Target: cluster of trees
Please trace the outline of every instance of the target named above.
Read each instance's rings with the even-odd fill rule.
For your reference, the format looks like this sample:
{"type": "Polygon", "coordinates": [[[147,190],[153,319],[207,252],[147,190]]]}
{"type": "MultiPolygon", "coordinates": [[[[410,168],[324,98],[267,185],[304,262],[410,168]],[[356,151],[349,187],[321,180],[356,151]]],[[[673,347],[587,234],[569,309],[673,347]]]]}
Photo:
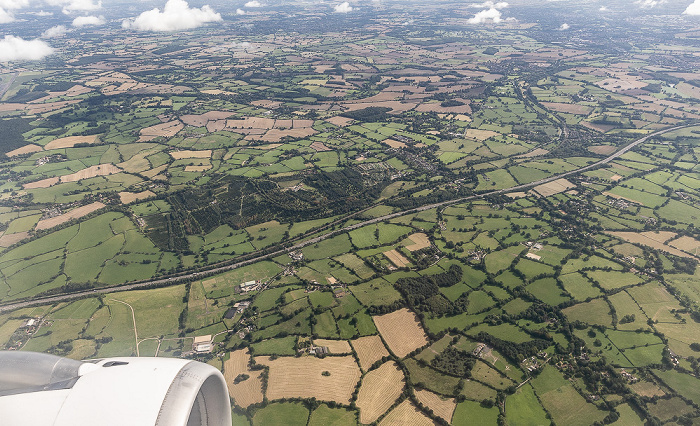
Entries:
{"type": "Polygon", "coordinates": [[[341,115],[345,117],[360,121],[367,122],[371,122],[386,121],[389,117],[387,113],[391,110],[391,108],[383,107],[367,107],[367,108],[351,111],[345,112],[341,115]]]}
{"type": "Polygon", "coordinates": [[[417,277],[402,278],[396,281],[396,286],[411,307],[415,310],[423,312],[430,312],[436,314],[457,314],[465,311],[468,303],[465,297],[460,298],[454,303],[451,302],[440,293],[439,288],[451,286],[461,281],[462,277],[462,268],[457,265],[452,265],[447,272],[434,275],[417,277]]]}
{"type": "Polygon", "coordinates": [[[469,377],[471,373],[471,370],[476,362],[476,359],[470,354],[453,346],[449,346],[431,361],[431,366],[453,376],[462,377],[469,377]]]}

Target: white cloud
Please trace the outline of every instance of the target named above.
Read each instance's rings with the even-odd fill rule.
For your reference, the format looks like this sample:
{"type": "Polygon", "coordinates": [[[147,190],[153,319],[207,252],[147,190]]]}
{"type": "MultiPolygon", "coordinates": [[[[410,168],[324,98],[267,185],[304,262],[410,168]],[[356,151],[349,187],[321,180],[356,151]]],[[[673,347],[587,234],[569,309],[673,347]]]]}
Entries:
{"type": "Polygon", "coordinates": [[[0,8],[7,9],[5,10],[20,9],[26,7],[29,5],[29,0],[0,0],[0,8]]]}
{"type": "Polygon", "coordinates": [[[172,31],[196,28],[206,23],[222,21],[221,15],[213,10],[209,5],[205,5],[201,8],[190,8],[188,4],[185,0],[168,0],[162,12],[157,8],[142,13],[133,20],[125,20],[121,23],[123,28],[131,28],[143,31],[172,31]]]}
{"type": "Polygon", "coordinates": [[[245,3],[244,7],[253,8],[260,7],[263,5],[257,0],[252,0],[245,3]]]}
{"type": "Polygon", "coordinates": [[[491,9],[486,9],[476,13],[474,17],[469,19],[467,22],[471,24],[478,24],[485,23],[489,22],[498,23],[502,21],[501,12],[495,8],[489,8],[491,9]]]}
{"type": "Polygon", "coordinates": [[[103,16],[80,16],[73,19],[72,26],[76,27],[91,26],[95,26],[102,25],[106,22],[103,16]]]}
{"type": "Polygon", "coordinates": [[[608,11],[607,7],[605,6],[601,6],[599,9],[599,11],[603,12],[608,11]]]}
{"type": "Polygon", "coordinates": [[[638,4],[640,8],[644,9],[648,9],[656,7],[658,5],[666,3],[666,0],[637,0],[633,3],[638,4]]]}
{"type": "Polygon", "coordinates": [[[55,14],[52,12],[42,10],[38,12],[26,12],[28,13],[37,16],[41,17],[48,16],[52,16],[55,14]]]}
{"type": "Polygon", "coordinates": [[[482,3],[474,3],[469,5],[469,7],[475,8],[502,9],[508,7],[509,4],[506,2],[500,2],[486,1],[482,3]]]}
{"type": "Polygon", "coordinates": [[[69,13],[75,11],[91,11],[98,10],[102,8],[102,1],[98,0],[96,4],[91,0],[70,0],[72,1],[63,8],[63,13],[69,13]]]}
{"type": "Polygon", "coordinates": [[[0,42],[0,62],[4,62],[20,60],[39,60],[55,52],[52,48],[42,40],[36,39],[30,41],[10,35],[6,35],[0,42]]]}
{"type": "Polygon", "coordinates": [[[245,15],[246,12],[242,9],[238,8],[236,10],[236,15],[245,15]]]}
{"type": "Polygon", "coordinates": [[[60,37],[66,34],[67,33],[67,29],[66,27],[62,25],[58,25],[50,28],[43,32],[41,36],[43,38],[51,38],[60,37]]]}
{"type": "Polygon", "coordinates": [[[508,8],[509,3],[503,1],[499,2],[488,0],[481,3],[473,3],[469,5],[469,7],[476,8],[483,8],[485,9],[477,13],[476,13],[474,17],[468,20],[468,23],[473,24],[479,24],[489,22],[498,23],[502,21],[500,9],[508,8]]]}
{"type": "Polygon", "coordinates": [[[16,20],[14,16],[11,12],[7,11],[3,8],[0,8],[0,24],[8,23],[12,22],[16,20]]]}
{"type": "Polygon", "coordinates": [[[571,26],[567,23],[563,23],[559,28],[560,31],[564,31],[569,29],[570,27],[571,26]]]}
{"type": "Polygon", "coordinates": [[[334,12],[337,13],[348,13],[352,11],[353,9],[350,5],[348,1],[342,3],[335,6],[334,8],[334,12]]]}
{"type": "Polygon", "coordinates": [[[696,16],[700,15],[700,0],[695,0],[694,2],[687,7],[683,13],[683,14],[696,16]]]}
{"type": "Polygon", "coordinates": [[[97,2],[93,2],[93,0],[47,0],[47,4],[54,6],[62,6],[63,8],[62,12],[65,14],[69,14],[73,12],[80,11],[93,11],[98,10],[102,8],[102,0],[97,0],[97,2]]]}

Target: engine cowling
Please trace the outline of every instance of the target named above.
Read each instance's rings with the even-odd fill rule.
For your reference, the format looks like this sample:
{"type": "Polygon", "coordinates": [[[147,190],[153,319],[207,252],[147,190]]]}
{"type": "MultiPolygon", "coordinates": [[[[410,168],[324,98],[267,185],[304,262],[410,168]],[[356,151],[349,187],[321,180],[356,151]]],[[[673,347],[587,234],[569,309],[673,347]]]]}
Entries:
{"type": "Polygon", "coordinates": [[[28,352],[0,352],[0,415],[3,424],[40,426],[45,425],[68,426],[90,425],[227,426],[231,426],[231,409],[228,391],[223,375],[214,367],[196,361],[164,358],[109,358],[86,361],[77,361],[48,354],[28,352]]]}

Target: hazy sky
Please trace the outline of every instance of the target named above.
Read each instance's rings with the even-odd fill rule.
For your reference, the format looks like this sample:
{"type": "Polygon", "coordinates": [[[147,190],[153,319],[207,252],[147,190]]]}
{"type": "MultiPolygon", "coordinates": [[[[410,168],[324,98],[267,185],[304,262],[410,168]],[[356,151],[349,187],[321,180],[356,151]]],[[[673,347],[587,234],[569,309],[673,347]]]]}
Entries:
{"type": "MultiPolygon", "coordinates": [[[[347,15],[370,12],[377,6],[401,8],[401,0],[362,0],[332,1],[308,0],[304,1],[284,0],[213,0],[213,5],[208,5],[206,0],[148,0],[0,0],[0,26],[4,30],[0,35],[0,61],[5,62],[15,60],[37,60],[56,52],[51,46],[51,39],[63,37],[86,28],[107,25],[127,31],[169,32],[193,29],[205,25],[219,25],[226,20],[244,21],[247,15],[262,11],[274,11],[278,6],[307,8],[332,14],[347,15]],[[42,31],[38,38],[24,39],[18,33],[23,28],[42,31]]],[[[500,1],[488,0],[475,2],[441,1],[442,4],[453,4],[461,10],[466,10],[465,25],[497,24],[519,20],[514,8],[526,6],[536,6],[544,8],[555,3],[559,7],[585,8],[599,16],[619,16],[631,13],[668,14],[672,12],[700,20],[700,0],[518,0],[500,1]]],[[[575,30],[577,26],[586,25],[586,15],[577,15],[567,22],[561,22],[560,31],[575,30]]],[[[415,4],[425,4],[423,0],[403,0],[415,4]]]]}

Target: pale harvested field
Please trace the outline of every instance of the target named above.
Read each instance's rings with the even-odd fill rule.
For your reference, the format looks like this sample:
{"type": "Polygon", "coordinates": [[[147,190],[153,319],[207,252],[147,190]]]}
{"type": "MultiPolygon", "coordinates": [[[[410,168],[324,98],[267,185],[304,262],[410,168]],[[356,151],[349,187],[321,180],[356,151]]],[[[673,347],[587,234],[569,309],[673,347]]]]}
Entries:
{"type": "Polygon", "coordinates": [[[318,152],[331,151],[332,149],[328,147],[322,142],[318,141],[315,141],[309,146],[313,149],[318,152]]]}
{"type": "Polygon", "coordinates": [[[428,340],[414,313],[406,308],[387,314],[373,317],[374,322],[379,332],[393,353],[401,359],[414,350],[427,344],[428,340]]]}
{"type": "Polygon", "coordinates": [[[684,82],[680,82],[682,83],[678,83],[676,87],[678,91],[689,97],[695,98],[696,99],[700,99],[700,88],[697,87],[684,82]]]}
{"type": "Polygon", "coordinates": [[[148,160],[147,157],[151,155],[160,151],[158,147],[152,147],[140,151],[123,162],[116,164],[119,167],[130,173],[138,173],[147,170],[151,170],[151,164],[148,160]]]}
{"type": "Polygon", "coordinates": [[[479,141],[482,141],[494,136],[498,136],[499,133],[489,130],[467,129],[464,136],[471,139],[475,139],[479,141]]]}
{"type": "Polygon", "coordinates": [[[615,174],[616,175],[611,176],[610,179],[611,180],[616,182],[617,181],[618,181],[623,178],[623,176],[615,174]]]}
{"type": "Polygon", "coordinates": [[[405,148],[406,146],[406,144],[402,142],[391,139],[387,139],[381,142],[393,148],[405,148]]]}
{"type": "Polygon", "coordinates": [[[257,363],[269,366],[269,377],[267,391],[267,397],[271,400],[286,398],[315,398],[319,400],[330,401],[346,404],[350,402],[355,387],[361,376],[360,370],[352,356],[318,358],[312,357],[280,357],[273,361],[267,356],[255,357],[257,363]],[[325,371],[331,372],[329,376],[321,375],[325,371]]]}
{"type": "Polygon", "coordinates": [[[9,157],[11,157],[19,155],[32,153],[41,151],[44,149],[38,145],[33,144],[29,144],[11,151],[6,153],[5,155],[9,157]]]}
{"type": "Polygon", "coordinates": [[[48,229],[61,224],[70,220],[82,217],[105,206],[106,205],[100,202],[95,202],[90,204],[76,208],[68,212],[58,216],[46,219],[40,220],[37,224],[35,229],[37,230],[48,229]]]}
{"type": "Polygon", "coordinates": [[[506,195],[511,198],[522,198],[527,196],[527,193],[523,192],[514,192],[510,193],[507,193],[506,195]]]}
{"type": "Polygon", "coordinates": [[[669,245],[679,249],[696,255],[700,254],[700,242],[691,237],[683,236],[673,241],[669,242],[669,245]]]}
{"type": "Polygon", "coordinates": [[[661,243],[664,243],[672,239],[676,236],[676,233],[668,231],[648,231],[640,234],[645,237],[661,243]]]}
{"type": "Polygon", "coordinates": [[[208,121],[218,120],[222,120],[227,118],[233,115],[234,113],[226,111],[210,111],[200,115],[184,115],[179,118],[185,124],[197,127],[201,127],[206,125],[208,121]]]}
{"type": "Polygon", "coordinates": [[[251,104],[262,108],[272,109],[277,108],[281,105],[282,105],[282,102],[278,101],[264,100],[258,100],[250,102],[251,104]]]}
{"type": "Polygon", "coordinates": [[[52,177],[33,182],[23,184],[24,189],[47,188],[53,185],[58,183],[60,179],[59,177],[52,177]]]}
{"type": "Polygon", "coordinates": [[[294,119],[293,122],[292,128],[294,129],[309,128],[313,126],[314,120],[302,119],[294,119]]]}
{"type": "Polygon", "coordinates": [[[563,178],[550,182],[545,184],[539,185],[533,188],[537,193],[544,197],[550,196],[570,189],[575,187],[575,185],[563,178]]]}
{"type": "Polygon", "coordinates": [[[274,128],[275,119],[267,118],[251,117],[247,117],[242,119],[228,119],[226,125],[227,128],[236,129],[242,128],[263,129],[270,129],[274,128]]]}
{"type": "Polygon", "coordinates": [[[27,105],[22,103],[4,103],[0,105],[0,112],[17,111],[25,110],[27,107],[27,105]]]}
{"type": "Polygon", "coordinates": [[[278,143],[274,143],[272,144],[260,145],[248,146],[248,148],[255,149],[265,150],[269,150],[277,148],[283,145],[278,143]]]}
{"type": "Polygon", "coordinates": [[[184,124],[178,120],[174,120],[172,121],[158,124],[148,127],[141,129],[139,141],[148,141],[154,139],[158,137],[167,137],[169,138],[175,136],[183,127],[184,129],[184,124]]]}
{"type": "Polygon", "coordinates": [[[360,422],[364,424],[372,423],[391,407],[396,400],[401,395],[404,385],[404,376],[402,372],[394,362],[386,362],[377,369],[370,372],[364,377],[359,390],[356,404],[360,411],[360,422]]]}
{"type": "Polygon", "coordinates": [[[344,127],[348,125],[353,122],[353,119],[348,118],[339,116],[334,116],[336,117],[327,118],[326,121],[330,123],[340,127],[344,127]]]}
{"type": "Polygon", "coordinates": [[[232,397],[236,405],[245,408],[253,404],[262,402],[263,398],[261,374],[263,370],[250,371],[248,367],[250,356],[247,348],[236,351],[231,352],[229,360],[225,361],[223,366],[224,370],[223,372],[230,396],[232,397]],[[241,374],[248,374],[249,378],[234,385],[235,378],[241,374]]]}
{"type": "Polygon", "coordinates": [[[29,236],[28,232],[18,232],[20,233],[7,234],[3,234],[0,238],[0,247],[8,247],[28,237],[29,236]]]}
{"type": "Polygon", "coordinates": [[[626,78],[623,77],[623,79],[607,78],[599,81],[594,84],[600,87],[613,92],[617,92],[629,90],[634,89],[639,89],[645,87],[648,83],[628,77],[626,78]]]}
{"type": "Polygon", "coordinates": [[[90,135],[88,136],[72,136],[55,139],[44,146],[44,150],[48,150],[72,147],[80,143],[86,143],[90,144],[95,143],[98,139],[98,135],[90,135]]]}
{"type": "Polygon", "coordinates": [[[420,390],[416,389],[414,392],[417,399],[420,403],[432,410],[433,410],[434,414],[444,419],[445,421],[450,422],[456,406],[456,401],[452,398],[445,398],[427,390],[420,390]]]}
{"type": "Polygon", "coordinates": [[[369,107],[377,107],[392,108],[389,112],[394,114],[408,111],[414,108],[417,104],[417,103],[394,101],[367,102],[368,97],[367,99],[363,99],[363,102],[359,103],[345,102],[342,103],[342,106],[348,108],[349,111],[352,111],[362,109],[369,107]]]}
{"type": "Polygon", "coordinates": [[[617,148],[615,146],[609,145],[595,145],[597,146],[592,146],[588,148],[589,150],[590,151],[594,153],[603,155],[607,155],[611,154],[615,152],[617,148]]]}
{"type": "Polygon", "coordinates": [[[202,165],[198,166],[186,166],[184,170],[186,172],[202,172],[210,169],[213,167],[210,165],[202,165]]]}
{"type": "Polygon", "coordinates": [[[403,426],[407,425],[416,426],[433,426],[436,424],[418,409],[409,399],[405,400],[391,411],[386,417],[379,422],[379,426],[403,426]]]}
{"type": "Polygon", "coordinates": [[[208,132],[212,132],[221,131],[225,129],[226,125],[226,120],[213,120],[207,122],[206,127],[208,132]]]}
{"type": "Polygon", "coordinates": [[[125,192],[120,192],[119,195],[120,199],[123,204],[128,204],[132,202],[144,199],[154,196],[156,194],[149,190],[148,190],[137,193],[125,192]]]}
{"type": "Polygon", "coordinates": [[[549,109],[559,112],[581,115],[588,115],[591,111],[593,108],[581,105],[564,103],[550,102],[542,102],[543,106],[549,109]]]}
{"type": "Polygon", "coordinates": [[[122,170],[118,167],[111,164],[101,164],[92,166],[69,175],[65,175],[60,178],[61,182],[76,182],[85,179],[92,178],[98,176],[102,176],[114,174],[121,172],[122,170]]]}
{"type": "Polygon", "coordinates": [[[274,128],[269,130],[263,135],[258,138],[259,139],[271,142],[277,142],[281,141],[284,137],[301,138],[307,137],[313,135],[317,132],[311,128],[291,129],[278,129],[274,128]]]}
{"type": "Polygon", "coordinates": [[[77,99],[75,100],[61,101],[55,102],[51,102],[40,104],[35,104],[27,105],[27,109],[30,114],[39,114],[53,111],[58,110],[77,103],[81,102],[83,100],[77,99]]]}
{"type": "Polygon", "coordinates": [[[414,251],[429,247],[430,247],[431,243],[427,235],[423,233],[416,233],[407,237],[415,243],[405,248],[410,251],[414,251]]]}
{"type": "Polygon", "coordinates": [[[519,158],[528,158],[540,156],[548,154],[549,152],[548,150],[541,148],[537,148],[527,153],[516,156],[519,158]]]}
{"type": "Polygon", "coordinates": [[[278,129],[291,129],[293,126],[293,120],[289,119],[277,119],[275,123],[274,127],[278,129]]]}
{"type": "Polygon", "coordinates": [[[361,368],[366,371],[376,362],[386,356],[390,356],[381,339],[378,335],[372,335],[358,338],[350,342],[358,356],[361,368]]]}
{"type": "Polygon", "coordinates": [[[159,167],[141,172],[141,174],[151,179],[152,179],[157,175],[168,168],[168,164],[164,164],[160,166],[159,167]]]}
{"type": "Polygon", "coordinates": [[[663,396],[667,394],[658,386],[651,382],[641,381],[636,383],[629,385],[630,389],[634,392],[641,396],[646,397],[652,397],[663,396]]]}
{"type": "Polygon", "coordinates": [[[382,253],[398,268],[406,267],[410,265],[410,261],[397,251],[398,250],[393,249],[382,253]]]}
{"type": "Polygon", "coordinates": [[[191,150],[184,150],[180,151],[173,151],[169,153],[174,159],[195,158],[210,158],[213,150],[201,150],[197,151],[191,150]]]}
{"type": "Polygon", "coordinates": [[[318,339],[314,339],[312,343],[316,346],[323,346],[328,347],[330,353],[335,354],[348,354],[352,352],[352,350],[348,341],[342,340],[318,339]]]}
{"type": "Polygon", "coordinates": [[[665,244],[663,242],[676,235],[671,232],[660,232],[657,234],[650,232],[641,233],[633,232],[625,232],[617,231],[615,232],[606,232],[609,234],[629,242],[646,245],[653,248],[664,251],[677,256],[692,258],[690,254],[684,252],[678,249],[665,244]],[[659,235],[661,234],[671,234],[670,238],[663,238],[667,235],[659,235]]]}

